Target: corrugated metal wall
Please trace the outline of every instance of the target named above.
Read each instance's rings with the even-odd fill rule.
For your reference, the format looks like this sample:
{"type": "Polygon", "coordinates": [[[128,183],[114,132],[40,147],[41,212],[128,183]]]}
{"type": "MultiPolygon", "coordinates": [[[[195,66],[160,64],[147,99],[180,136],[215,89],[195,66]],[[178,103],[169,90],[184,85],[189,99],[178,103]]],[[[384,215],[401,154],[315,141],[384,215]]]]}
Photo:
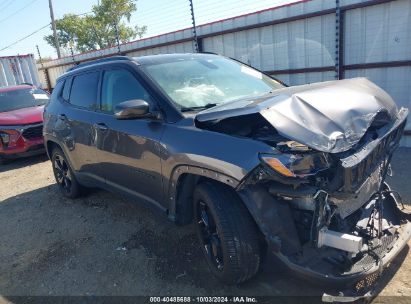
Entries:
{"type": "MultiPolygon", "coordinates": [[[[359,65],[377,62],[398,62],[411,60],[411,1],[407,0],[403,0],[347,11],[345,17],[345,52],[344,61],[345,65],[359,65]]],[[[400,66],[365,68],[361,68],[345,71],[345,78],[364,77],[368,78],[387,91],[400,106],[411,108],[411,64],[400,66]]],[[[406,127],[407,130],[411,130],[411,121],[409,120],[406,127]]],[[[408,146],[411,142],[408,140],[408,146]]]]}
{"type": "Polygon", "coordinates": [[[40,81],[39,81],[37,68],[35,62],[33,55],[29,54],[30,55],[14,56],[0,57],[0,87],[14,85],[24,83],[30,83],[35,85],[39,85],[40,81]]]}
{"type": "Polygon", "coordinates": [[[332,66],[335,64],[334,60],[335,38],[334,15],[331,14],[322,16],[248,30],[205,38],[203,41],[204,51],[214,52],[238,59],[260,69],[267,71],[304,68],[313,67],[332,66]]]}
{"type": "MultiPolygon", "coordinates": [[[[236,58],[268,73],[291,85],[296,85],[339,78],[367,77],[385,89],[402,106],[411,107],[411,0],[339,0],[341,15],[336,15],[336,1],[304,0],[297,3],[199,26],[197,31],[202,51],[213,52],[236,58]],[[336,38],[340,39],[342,47],[337,43],[336,38]],[[337,73],[336,64],[341,72],[337,73]],[[336,24],[343,24],[340,29],[336,24]]],[[[193,51],[192,35],[191,28],[180,31],[140,40],[120,46],[122,53],[131,56],[193,51]]],[[[79,62],[118,53],[117,46],[108,49],[77,55],[73,58],[69,57],[45,63],[53,87],[56,78],[73,65],[73,60],[79,62]]],[[[403,141],[411,145],[411,138],[403,141]]],[[[411,120],[406,129],[411,131],[411,120]]]]}

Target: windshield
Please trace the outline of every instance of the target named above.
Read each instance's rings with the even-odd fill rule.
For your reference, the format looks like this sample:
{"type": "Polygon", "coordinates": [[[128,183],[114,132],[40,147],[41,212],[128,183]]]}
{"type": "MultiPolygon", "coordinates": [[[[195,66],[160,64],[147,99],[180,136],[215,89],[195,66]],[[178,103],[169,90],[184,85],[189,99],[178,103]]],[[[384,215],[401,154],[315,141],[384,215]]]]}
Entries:
{"type": "Polygon", "coordinates": [[[44,91],[40,89],[20,89],[11,91],[4,92],[0,92],[0,112],[5,112],[31,107],[43,105],[49,100],[48,94],[44,91]]]}
{"type": "Polygon", "coordinates": [[[254,69],[235,61],[216,56],[202,58],[193,56],[170,62],[162,62],[145,65],[145,70],[159,85],[182,111],[187,110],[192,110],[210,107],[239,99],[261,95],[283,87],[283,85],[271,78],[254,69]]]}

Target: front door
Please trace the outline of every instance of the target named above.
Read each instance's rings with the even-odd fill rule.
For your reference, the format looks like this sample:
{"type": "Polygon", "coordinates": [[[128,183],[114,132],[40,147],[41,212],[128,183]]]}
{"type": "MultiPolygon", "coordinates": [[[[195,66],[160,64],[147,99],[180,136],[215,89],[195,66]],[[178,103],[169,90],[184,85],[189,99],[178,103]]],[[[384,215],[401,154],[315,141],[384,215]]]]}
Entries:
{"type": "Polygon", "coordinates": [[[125,68],[115,68],[104,71],[102,76],[100,118],[97,124],[99,126],[96,140],[98,158],[108,186],[118,190],[123,193],[128,193],[145,201],[161,207],[162,195],[161,163],[159,153],[159,144],[163,129],[163,122],[149,119],[117,120],[113,114],[116,105],[127,100],[142,99],[153,105],[153,100],[132,71],[125,68]]]}

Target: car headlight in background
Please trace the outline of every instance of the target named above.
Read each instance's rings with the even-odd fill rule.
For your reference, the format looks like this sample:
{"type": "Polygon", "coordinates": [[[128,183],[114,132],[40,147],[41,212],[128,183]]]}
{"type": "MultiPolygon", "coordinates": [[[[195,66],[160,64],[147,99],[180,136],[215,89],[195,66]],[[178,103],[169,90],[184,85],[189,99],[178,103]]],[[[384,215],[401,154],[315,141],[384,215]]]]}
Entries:
{"type": "Polygon", "coordinates": [[[5,147],[12,147],[16,145],[19,138],[21,134],[18,130],[8,129],[4,129],[6,130],[0,130],[0,138],[1,144],[5,147]]]}
{"type": "Polygon", "coordinates": [[[7,146],[10,140],[10,135],[6,133],[0,133],[0,139],[2,143],[2,144],[7,146]]]}
{"type": "Polygon", "coordinates": [[[302,177],[311,176],[330,167],[332,161],[330,157],[327,153],[317,152],[309,152],[311,153],[291,154],[280,154],[276,155],[272,154],[260,154],[260,159],[267,165],[276,172],[283,176],[288,177],[302,177]]]}

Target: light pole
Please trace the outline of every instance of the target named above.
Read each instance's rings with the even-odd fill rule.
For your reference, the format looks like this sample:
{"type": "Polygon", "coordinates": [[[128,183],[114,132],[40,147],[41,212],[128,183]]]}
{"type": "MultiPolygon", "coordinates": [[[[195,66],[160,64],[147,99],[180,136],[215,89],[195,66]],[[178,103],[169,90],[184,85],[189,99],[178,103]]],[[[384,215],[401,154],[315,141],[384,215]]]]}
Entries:
{"type": "Polygon", "coordinates": [[[53,7],[52,4],[52,0],[49,0],[49,4],[50,12],[51,21],[53,32],[53,34],[55,42],[58,58],[61,58],[60,47],[59,41],[57,36],[57,32],[54,17],[53,7]]]}

